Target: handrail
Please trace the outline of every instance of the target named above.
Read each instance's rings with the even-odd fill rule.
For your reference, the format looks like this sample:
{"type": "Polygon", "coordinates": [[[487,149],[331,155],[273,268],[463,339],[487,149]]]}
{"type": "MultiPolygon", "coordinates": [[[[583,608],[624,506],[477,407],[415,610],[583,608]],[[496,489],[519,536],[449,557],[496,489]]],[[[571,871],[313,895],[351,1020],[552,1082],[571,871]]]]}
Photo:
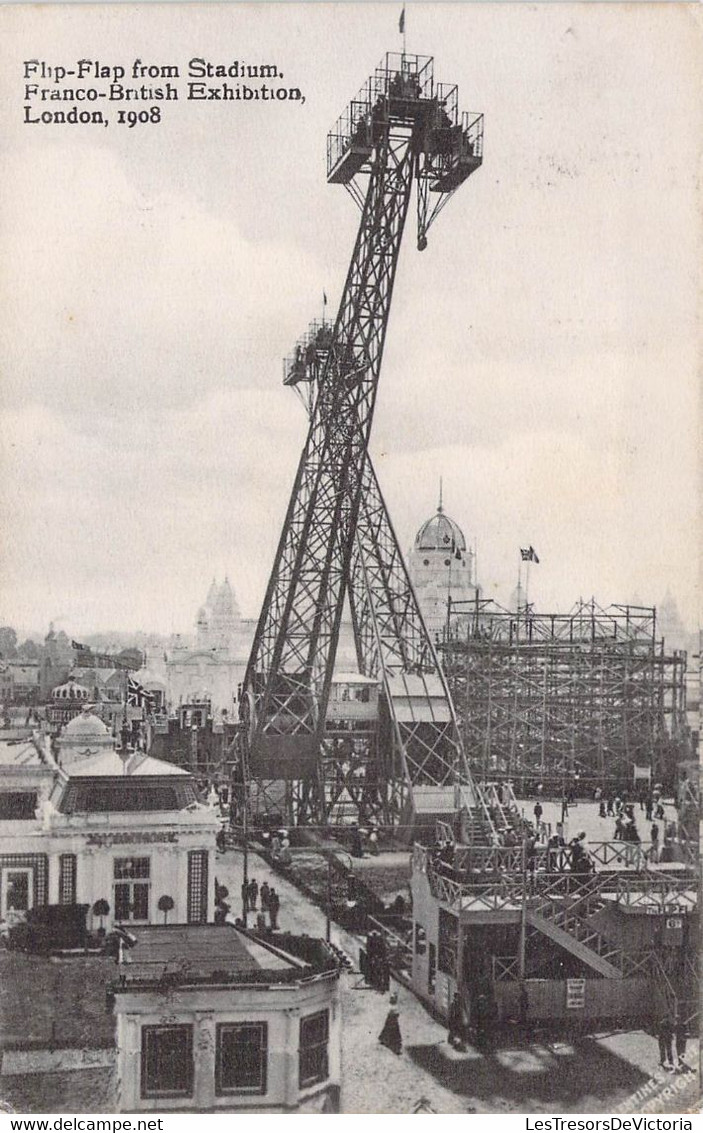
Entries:
{"type": "MultiPolygon", "coordinates": [[[[484,878],[477,872],[467,877],[458,877],[452,865],[434,860],[428,848],[416,842],[413,852],[413,869],[427,876],[432,892],[438,899],[454,905],[466,904],[494,908],[519,905],[522,899],[523,872],[504,868],[515,848],[466,848],[467,854],[473,853],[475,861],[485,863],[484,878]]],[[[618,903],[628,906],[649,905],[658,901],[664,911],[680,911],[680,905],[689,910],[696,906],[695,882],[689,877],[644,877],[602,872],[590,875],[585,879],[570,871],[560,870],[551,872],[536,872],[528,875],[528,895],[529,899],[554,893],[575,895],[591,892],[607,892],[618,903]]]]}

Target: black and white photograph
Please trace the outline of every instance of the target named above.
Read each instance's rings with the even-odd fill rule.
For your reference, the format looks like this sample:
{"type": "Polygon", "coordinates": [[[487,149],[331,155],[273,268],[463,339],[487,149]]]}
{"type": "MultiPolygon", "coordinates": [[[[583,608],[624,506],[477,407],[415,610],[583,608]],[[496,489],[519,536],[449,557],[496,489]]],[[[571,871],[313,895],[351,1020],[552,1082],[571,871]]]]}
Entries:
{"type": "Polygon", "coordinates": [[[699,1118],[699,853],[703,10],[690,3],[311,2],[0,4],[0,405],[0,1128],[181,1131],[193,1115],[474,1115],[502,1115],[509,1130],[568,1129],[567,1119],[595,1115],[578,1129],[694,1130],[699,1118]],[[15,1116],[54,1115],[45,1126],[15,1116]]]}

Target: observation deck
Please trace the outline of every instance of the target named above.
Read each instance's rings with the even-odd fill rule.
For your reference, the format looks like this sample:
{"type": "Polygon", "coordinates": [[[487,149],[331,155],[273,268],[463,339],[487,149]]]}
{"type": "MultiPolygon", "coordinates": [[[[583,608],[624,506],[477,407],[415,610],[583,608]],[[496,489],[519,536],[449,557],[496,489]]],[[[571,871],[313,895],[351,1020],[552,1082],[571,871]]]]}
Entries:
{"type": "Polygon", "coordinates": [[[327,178],[330,183],[348,184],[358,173],[370,172],[375,146],[387,133],[420,126],[421,134],[419,148],[422,158],[418,174],[427,183],[431,192],[451,193],[481,165],[483,157],[483,114],[471,112],[459,112],[457,86],[434,82],[433,57],[393,53],[387,54],[332,128],[327,138],[327,178]]]}
{"type": "Polygon", "coordinates": [[[333,342],[333,325],[325,320],[315,320],[310,325],[305,334],[298,340],[291,355],[283,359],[283,385],[290,387],[294,387],[302,383],[311,383],[317,380],[333,342]]]}

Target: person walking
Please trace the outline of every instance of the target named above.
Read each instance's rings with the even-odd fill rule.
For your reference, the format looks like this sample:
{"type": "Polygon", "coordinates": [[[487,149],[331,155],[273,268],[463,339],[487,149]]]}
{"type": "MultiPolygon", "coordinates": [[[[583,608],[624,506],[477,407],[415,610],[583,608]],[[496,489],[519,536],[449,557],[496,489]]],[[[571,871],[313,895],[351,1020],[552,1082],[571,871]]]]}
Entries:
{"type": "Polygon", "coordinates": [[[275,889],[271,887],[269,892],[268,907],[271,929],[276,931],[278,927],[278,916],[280,908],[280,899],[275,889]]]}
{"type": "Polygon", "coordinates": [[[248,900],[249,908],[252,912],[256,911],[258,895],[258,885],[255,878],[253,878],[249,881],[248,888],[248,900]]]}
{"type": "Polygon", "coordinates": [[[674,1033],[674,1029],[671,1015],[667,1012],[660,1021],[657,1033],[660,1057],[660,1065],[666,1069],[673,1069],[674,1067],[672,1048],[672,1041],[674,1033]]]}
{"type": "Polygon", "coordinates": [[[646,821],[652,821],[653,807],[653,799],[651,793],[647,797],[645,803],[645,815],[646,821]]]}
{"type": "Polygon", "coordinates": [[[674,1023],[675,1050],[676,1052],[676,1064],[679,1070],[686,1068],[685,1058],[688,1035],[688,1028],[684,1020],[677,1016],[674,1023]]]}
{"type": "Polygon", "coordinates": [[[651,863],[655,863],[658,861],[659,853],[659,827],[656,822],[653,822],[650,830],[651,848],[649,858],[651,863]]]}
{"type": "Polygon", "coordinates": [[[541,822],[543,811],[541,803],[537,801],[533,809],[535,820],[536,829],[538,836],[541,829],[541,822]]]}
{"type": "Polygon", "coordinates": [[[402,1054],[402,1037],[399,1024],[398,998],[396,993],[392,993],[390,997],[390,1005],[383,1028],[379,1036],[379,1042],[397,1055],[402,1054]]]}
{"type": "Polygon", "coordinates": [[[270,890],[270,888],[267,881],[264,881],[261,886],[259,892],[262,912],[266,912],[268,909],[268,905],[270,890]]]}

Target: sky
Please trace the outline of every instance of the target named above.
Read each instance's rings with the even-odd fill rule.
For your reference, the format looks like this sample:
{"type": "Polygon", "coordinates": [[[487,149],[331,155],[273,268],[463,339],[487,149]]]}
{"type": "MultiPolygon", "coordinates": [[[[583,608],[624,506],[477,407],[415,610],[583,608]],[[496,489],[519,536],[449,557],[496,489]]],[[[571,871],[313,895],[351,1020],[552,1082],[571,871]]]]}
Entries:
{"type": "MultiPolygon", "coordinates": [[[[244,615],[257,617],[307,428],[302,408],[282,383],[282,358],[321,310],[323,290],[333,315],[341,294],[360,214],[346,191],[325,181],[325,133],[387,50],[400,50],[399,4],[213,4],[4,7],[0,63],[0,247],[0,394],[2,398],[0,622],[37,633],[53,622],[74,636],[107,629],[189,632],[213,576],[229,575],[244,615]],[[24,123],[24,60],[74,67],[76,60],[129,68],[136,59],[180,67],[179,102],[161,103],[162,120],[129,127],[117,123],[118,110],[152,105],[101,102],[110,126],[24,123]],[[258,102],[186,101],[187,64],[195,56],[217,63],[274,63],[306,101],[258,102]]],[[[403,548],[436,507],[441,475],[446,509],[476,547],[483,592],[506,603],[516,584],[520,546],[534,545],[541,559],[530,575],[530,598],[540,610],[567,610],[578,597],[656,605],[671,590],[689,628],[698,623],[699,572],[701,219],[698,181],[702,132],[700,10],[683,4],[407,4],[407,51],[435,56],[435,78],[458,84],[460,107],[485,113],[485,161],[441,213],[421,254],[409,223],[400,259],[370,450],[403,548]]]]}

